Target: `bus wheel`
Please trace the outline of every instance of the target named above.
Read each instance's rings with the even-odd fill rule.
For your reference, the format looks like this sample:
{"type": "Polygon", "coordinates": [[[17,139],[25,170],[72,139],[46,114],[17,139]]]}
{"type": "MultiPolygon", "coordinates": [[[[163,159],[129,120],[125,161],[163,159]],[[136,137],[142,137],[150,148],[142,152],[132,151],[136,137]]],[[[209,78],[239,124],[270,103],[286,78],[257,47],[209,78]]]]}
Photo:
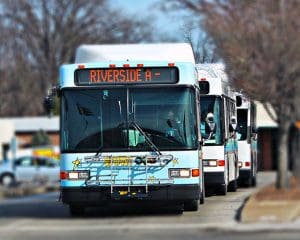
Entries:
{"type": "Polygon", "coordinates": [[[225,196],[227,193],[227,184],[223,184],[219,186],[218,185],[217,191],[217,195],[220,195],[225,196]]]}
{"type": "Polygon", "coordinates": [[[252,185],[254,187],[256,187],[257,183],[257,181],[256,176],[253,176],[251,180],[252,180],[251,186],[252,185]]]}
{"type": "Polygon", "coordinates": [[[247,187],[251,187],[252,185],[252,177],[250,177],[246,179],[243,181],[244,186],[247,187]]]}
{"type": "MultiPolygon", "coordinates": [[[[200,204],[204,204],[205,200],[205,189],[204,178],[202,174],[202,189],[202,190],[200,194],[200,204]]],[[[204,172],[202,168],[202,173],[204,172]]]]}
{"type": "Polygon", "coordinates": [[[84,215],[85,211],[85,208],[81,206],[74,205],[70,205],[69,208],[71,216],[76,217],[78,217],[84,215]]]}
{"type": "Polygon", "coordinates": [[[229,191],[232,192],[236,192],[237,188],[237,180],[233,180],[233,181],[229,183],[228,188],[229,191]]]}
{"type": "Polygon", "coordinates": [[[192,200],[184,202],[184,211],[197,211],[199,207],[199,200],[192,200]]]}
{"type": "Polygon", "coordinates": [[[200,204],[204,204],[205,200],[205,188],[203,183],[202,193],[201,191],[200,198],[200,204]]]}

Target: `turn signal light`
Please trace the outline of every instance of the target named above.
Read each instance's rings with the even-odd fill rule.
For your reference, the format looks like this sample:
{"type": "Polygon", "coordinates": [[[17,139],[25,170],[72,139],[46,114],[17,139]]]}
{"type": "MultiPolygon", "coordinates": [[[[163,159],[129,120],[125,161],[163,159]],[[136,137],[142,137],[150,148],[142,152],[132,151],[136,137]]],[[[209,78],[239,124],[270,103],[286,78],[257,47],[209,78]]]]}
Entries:
{"type": "Polygon", "coordinates": [[[218,160],[218,166],[225,166],[225,160],[218,160]]]}
{"type": "Polygon", "coordinates": [[[198,169],[192,169],[192,177],[196,177],[200,176],[200,170],[198,169]]]}
{"type": "Polygon", "coordinates": [[[67,179],[68,177],[68,173],[66,172],[60,172],[60,179],[63,180],[67,179]]]}

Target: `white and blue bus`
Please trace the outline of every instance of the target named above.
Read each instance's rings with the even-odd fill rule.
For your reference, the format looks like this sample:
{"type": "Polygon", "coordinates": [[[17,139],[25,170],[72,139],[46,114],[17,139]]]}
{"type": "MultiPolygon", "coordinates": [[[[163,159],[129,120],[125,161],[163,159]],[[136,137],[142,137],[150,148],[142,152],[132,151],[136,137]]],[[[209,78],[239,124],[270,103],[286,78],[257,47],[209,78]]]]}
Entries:
{"type": "Polygon", "coordinates": [[[238,146],[239,168],[239,183],[248,187],[252,186],[256,186],[257,164],[257,142],[256,119],[256,111],[255,104],[249,98],[244,95],[240,93],[236,93],[237,113],[237,132],[238,146]]]}
{"type": "Polygon", "coordinates": [[[189,45],[156,44],[132,45],[91,45],[84,46],[77,51],[77,63],[61,66],[58,90],[61,101],[61,173],[61,196],[62,202],[69,205],[71,214],[76,215],[84,213],[86,207],[102,205],[115,201],[145,201],[183,204],[185,210],[196,211],[200,202],[204,201],[204,188],[201,158],[200,109],[200,94],[196,74],[194,60],[181,62],[171,57],[172,61],[151,61],[150,54],[157,54],[167,51],[167,55],[176,53],[180,56],[191,50],[189,45]],[[181,46],[182,51],[177,53],[181,46]]]}
{"type": "Polygon", "coordinates": [[[238,146],[235,132],[236,124],[236,102],[234,91],[230,88],[226,74],[224,69],[224,65],[220,64],[197,64],[196,66],[198,71],[199,83],[201,94],[201,132],[203,140],[203,160],[205,185],[208,189],[206,190],[212,190],[218,194],[224,195],[229,191],[236,191],[237,187],[237,180],[239,176],[238,161],[238,146]]]}

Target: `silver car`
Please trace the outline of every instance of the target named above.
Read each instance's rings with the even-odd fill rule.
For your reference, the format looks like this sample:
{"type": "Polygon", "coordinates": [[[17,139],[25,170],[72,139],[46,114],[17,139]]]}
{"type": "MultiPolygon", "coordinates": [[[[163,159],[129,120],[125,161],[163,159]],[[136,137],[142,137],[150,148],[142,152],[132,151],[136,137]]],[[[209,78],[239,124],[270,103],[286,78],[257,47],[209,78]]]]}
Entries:
{"type": "Polygon", "coordinates": [[[29,156],[25,156],[16,159],[13,161],[9,161],[3,162],[0,166],[0,183],[4,186],[9,186],[15,183],[22,182],[33,182],[39,180],[53,182],[59,181],[59,174],[60,170],[59,163],[57,160],[51,158],[43,157],[29,156]]]}

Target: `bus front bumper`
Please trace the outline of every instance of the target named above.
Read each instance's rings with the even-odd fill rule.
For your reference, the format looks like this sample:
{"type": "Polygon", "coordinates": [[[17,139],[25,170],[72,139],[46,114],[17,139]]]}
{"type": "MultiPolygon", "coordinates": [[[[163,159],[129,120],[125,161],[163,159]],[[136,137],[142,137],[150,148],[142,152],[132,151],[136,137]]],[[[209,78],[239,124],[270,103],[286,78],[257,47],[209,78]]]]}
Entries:
{"type": "Polygon", "coordinates": [[[200,186],[196,184],[188,184],[184,185],[178,185],[156,186],[148,186],[148,193],[145,192],[145,187],[131,187],[129,192],[126,186],[121,188],[119,187],[113,187],[113,193],[111,193],[111,187],[61,187],[61,196],[62,202],[66,204],[77,205],[84,205],[95,206],[104,203],[102,202],[121,201],[131,201],[135,200],[140,201],[172,201],[179,202],[199,199],[200,193],[200,186]]]}
{"type": "Polygon", "coordinates": [[[204,178],[205,186],[220,185],[225,184],[224,178],[225,180],[224,173],[225,172],[204,172],[204,178]]]}
{"type": "Polygon", "coordinates": [[[240,169],[239,172],[239,180],[243,180],[250,179],[252,177],[251,174],[251,169],[240,169]]]}

